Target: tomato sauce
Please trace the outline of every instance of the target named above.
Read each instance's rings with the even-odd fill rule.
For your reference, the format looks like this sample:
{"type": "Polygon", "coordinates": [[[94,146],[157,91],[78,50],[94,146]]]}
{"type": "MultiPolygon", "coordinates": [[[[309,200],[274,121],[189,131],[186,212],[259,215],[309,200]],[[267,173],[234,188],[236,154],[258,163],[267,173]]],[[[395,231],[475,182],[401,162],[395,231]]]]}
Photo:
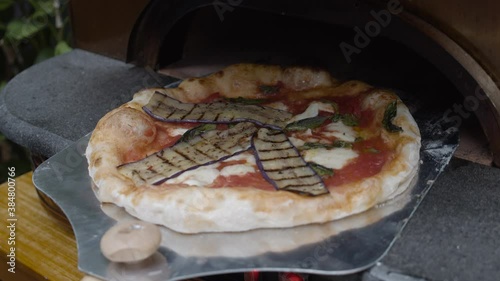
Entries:
{"type": "Polygon", "coordinates": [[[168,147],[172,146],[174,144],[180,139],[182,135],[171,136],[169,133],[170,130],[174,129],[184,129],[188,130],[200,125],[201,124],[186,122],[178,123],[174,126],[170,123],[160,123],[161,124],[156,124],[157,132],[157,139],[153,142],[158,145],[158,150],[168,147]],[[163,126],[161,125],[166,124],[163,126]]]}
{"type": "Polygon", "coordinates": [[[353,114],[358,117],[362,116],[361,115],[361,97],[357,96],[351,97],[353,96],[348,96],[344,97],[338,97],[333,99],[339,106],[339,113],[342,114],[353,114]]]}
{"type": "Polygon", "coordinates": [[[348,164],[341,169],[335,171],[334,175],[324,180],[325,184],[329,186],[337,186],[357,181],[358,180],[372,176],[380,172],[384,165],[393,154],[388,149],[380,136],[376,138],[356,143],[355,143],[353,148],[359,155],[354,161],[348,164]]]}
{"type": "Polygon", "coordinates": [[[233,160],[220,162],[219,166],[216,168],[220,171],[224,168],[228,166],[236,165],[241,164],[245,164],[247,161],[244,159],[240,159],[242,160],[233,160]]]}
{"type": "Polygon", "coordinates": [[[222,97],[219,92],[217,92],[212,94],[200,101],[200,103],[208,103],[213,102],[222,98],[222,97]]]}
{"type": "Polygon", "coordinates": [[[297,100],[291,101],[288,99],[286,99],[282,101],[287,107],[289,112],[290,112],[295,115],[299,114],[303,112],[308,108],[309,104],[312,100],[297,100]]]}
{"type": "Polygon", "coordinates": [[[361,128],[369,128],[372,124],[375,117],[375,112],[371,109],[366,109],[360,112],[361,116],[361,117],[359,120],[359,125],[357,125],[361,128]]]}
{"type": "Polygon", "coordinates": [[[241,176],[237,175],[232,175],[228,177],[218,176],[215,180],[209,187],[213,188],[228,187],[247,187],[259,189],[264,190],[275,190],[274,186],[273,186],[266,180],[265,180],[260,171],[256,171],[258,172],[249,173],[245,175],[241,176]]]}

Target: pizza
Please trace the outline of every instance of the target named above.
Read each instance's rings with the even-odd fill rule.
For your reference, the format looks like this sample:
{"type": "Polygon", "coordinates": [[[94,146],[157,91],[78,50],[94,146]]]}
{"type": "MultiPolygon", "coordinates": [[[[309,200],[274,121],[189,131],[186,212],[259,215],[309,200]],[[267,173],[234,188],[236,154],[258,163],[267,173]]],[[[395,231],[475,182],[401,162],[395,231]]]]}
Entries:
{"type": "Polygon", "coordinates": [[[408,109],[394,92],[376,88],[359,81],[338,81],[326,71],[312,68],[249,64],[236,64],[205,77],[186,79],[175,87],[144,89],[135,94],[132,100],[106,114],[98,123],[90,138],[86,153],[90,175],[95,185],[95,194],[101,202],[114,203],[139,219],[162,225],[181,233],[220,232],[232,232],[263,228],[280,228],[331,221],[362,212],[390,199],[404,191],[417,173],[419,161],[420,135],[418,127],[408,109]]]}

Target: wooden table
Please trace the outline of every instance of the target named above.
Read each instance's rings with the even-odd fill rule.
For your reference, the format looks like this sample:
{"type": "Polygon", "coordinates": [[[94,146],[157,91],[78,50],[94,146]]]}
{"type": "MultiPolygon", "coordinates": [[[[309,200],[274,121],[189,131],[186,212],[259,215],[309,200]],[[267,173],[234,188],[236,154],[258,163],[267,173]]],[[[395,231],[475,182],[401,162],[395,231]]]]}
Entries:
{"type": "MultiPolygon", "coordinates": [[[[9,201],[9,182],[0,185],[0,213],[3,223],[0,227],[0,272],[0,281],[36,281],[40,280],[63,281],[91,281],[98,280],[83,274],[78,270],[77,261],[77,249],[74,234],[69,222],[47,209],[40,199],[32,182],[32,173],[30,172],[15,178],[15,216],[16,220],[8,221],[9,217],[8,205],[9,201]],[[15,246],[15,273],[9,273],[8,256],[11,246],[15,246]],[[8,245],[8,238],[11,233],[8,227],[10,223],[15,223],[15,245],[8,245]]],[[[203,281],[200,279],[191,279],[186,281],[203,281]]]]}
{"type": "Polygon", "coordinates": [[[0,236],[2,240],[0,244],[0,281],[65,280],[81,280],[85,275],[79,271],[77,265],[77,251],[75,239],[72,229],[68,222],[60,218],[44,207],[39,199],[32,181],[32,173],[30,172],[15,178],[15,217],[18,221],[6,221],[9,217],[8,208],[9,197],[8,192],[8,183],[0,184],[0,212],[3,224],[0,228],[0,236]],[[11,233],[8,226],[11,222],[15,223],[15,273],[9,272],[7,261],[11,246],[8,245],[8,238],[11,233]]]}

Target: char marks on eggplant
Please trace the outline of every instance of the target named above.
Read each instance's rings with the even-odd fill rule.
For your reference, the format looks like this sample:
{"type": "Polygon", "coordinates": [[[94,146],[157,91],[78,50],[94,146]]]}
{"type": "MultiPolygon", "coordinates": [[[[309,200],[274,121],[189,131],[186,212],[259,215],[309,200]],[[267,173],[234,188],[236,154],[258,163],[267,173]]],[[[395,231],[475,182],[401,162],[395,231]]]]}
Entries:
{"type": "Polygon", "coordinates": [[[133,179],[136,184],[140,185],[145,183],[150,184],[160,184],[169,179],[177,176],[186,171],[194,169],[200,166],[211,164],[228,158],[234,155],[249,149],[251,145],[250,138],[257,131],[257,127],[253,123],[247,122],[243,122],[225,130],[211,130],[203,133],[183,142],[179,142],[172,146],[164,149],[145,158],[136,162],[124,164],[117,168],[124,175],[133,179]]]}
{"type": "Polygon", "coordinates": [[[224,101],[218,101],[210,103],[184,103],[178,100],[163,94],[159,92],[155,92],[148,103],[143,107],[144,111],[159,120],[170,122],[189,122],[212,123],[223,123],[252,122],[262,126],[278,129],[282,129],[286,126],[286,122],[292,117],[292,113],[272,108],[254,104],[249,104],[235,103],[224,101]]]}
{"type": "Polygon", "coordinates": [[[276,189],[316,196],[328,193],[328,190],[320,177],[301,156],[299,152],[288,139],[286,135],[282,131],[265,128],[260,128],[252,139],[252,145],[256,153],[257,164],[263,175],[276,189]]]}

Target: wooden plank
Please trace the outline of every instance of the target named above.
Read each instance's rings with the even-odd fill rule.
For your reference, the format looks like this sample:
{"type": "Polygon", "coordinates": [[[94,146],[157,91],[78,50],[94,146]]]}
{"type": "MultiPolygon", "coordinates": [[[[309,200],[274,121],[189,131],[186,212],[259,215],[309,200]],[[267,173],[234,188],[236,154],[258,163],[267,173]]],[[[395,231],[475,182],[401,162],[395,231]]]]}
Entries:
{"type": "MultiPolygon", "coordinates": [[[[43,207],[32,182],[32,172],[20,176],[15,179],[15,219],[15,241],[16,269],[23,270],[19,275],[10,273],[6,275],[7,268],[3,262],[1,268],[3,281],[12,280],[21,280],[22,274],[33,277],[29,280],[79,280],[85,275],[77,269],[77,249],[73,232],[68,222],[61,219],[43,207]]],[[[8,182],[0,185],[0,212],[4,225],[8,225],[8,204],[9,200],[8,193],[8,182]]],[[[7,242],[10,232],[6,226],[2,226],[0,230],[0,236],[4,241],[0,242],[1,254],[4,258],[11,249],[7,242]]]]}
{"type": "MultiPolygon", "coordinates": [[[[0,244],[0,281],[34,281],[49,280],[53,281],[82,280],[99,280],[89,276],[86,276],[77,269],[77,250],[75,238],[69,222],[47,209],[42,203],[32,182],[32,173],[30,172],[15,178],[15,219],[15,248],[16,263],[15,274],[8,272],[7,255],[10,251],[10,247],[7,242],[10,232],[6,226],[0,226],[0,236],[2,240],[0,244]]],[[[9,189],[8,182],[0,185],[0,215],[5,225],[9,225],[8,215],[9,189]]],[[[190,279],[184,281],[204,281],[201,279],[190,279]]]]}

